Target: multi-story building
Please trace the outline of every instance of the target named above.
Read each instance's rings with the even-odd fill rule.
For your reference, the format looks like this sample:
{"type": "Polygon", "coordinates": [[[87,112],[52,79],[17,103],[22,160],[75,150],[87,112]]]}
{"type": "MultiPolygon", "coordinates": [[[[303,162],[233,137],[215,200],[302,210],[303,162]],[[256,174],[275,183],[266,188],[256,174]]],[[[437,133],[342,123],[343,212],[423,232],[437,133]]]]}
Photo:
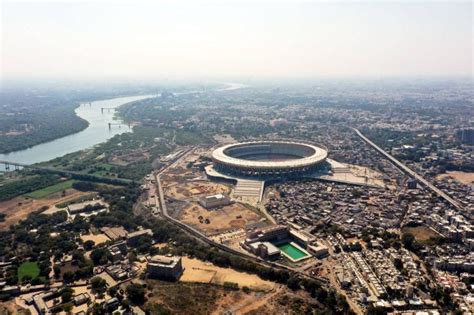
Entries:
{"type": "Polygon", "coordinates": [[[155,255],[148,261],[147,268],[147,272],[151,278],[156,278],[172,280],[178,280],[180,276],[181,276],[183,272],[182,261],[181,257],[176,256],[170,257],[159,255],[155,255]]]}

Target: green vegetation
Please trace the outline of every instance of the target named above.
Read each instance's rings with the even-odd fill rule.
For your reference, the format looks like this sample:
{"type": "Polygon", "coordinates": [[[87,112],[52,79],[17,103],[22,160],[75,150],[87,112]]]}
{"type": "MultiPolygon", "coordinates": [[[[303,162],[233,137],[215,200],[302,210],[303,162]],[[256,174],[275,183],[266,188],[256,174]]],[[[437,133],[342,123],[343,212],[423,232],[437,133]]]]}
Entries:
{"type": "Polygon", "coordinates": [[[73,184],[74,184],[75,180],[68,180],[37,190],[34,191],[25,195],[25,196],[36,199],[43,198],[51,194],[63,191],[64,190],[72,188],[73,184]]]}
{"type": "Polygon", "coordinates": [[[29,193],[55,184],[59,181],[59,176],[55,175],[47,174],[41,175],[27,175],[21,179],[17,180],[7,183],[0,187],[0,201],[8,200],[15,197],[20,195],[29,193]]]}
{"type": "Polygon", "coordinates": [[[100,294],[104,294],[107,288],[107,284],[105,280],[100,277],[96,276],[97,277],[92,278],[90,282],[91,284],[91,288],[94,293],[100,294]]]}
{"type": "Polygon", "coordinates": [[[58,103],[50,106],[46,103],[39,105],[37,102],[42,98],[37,98],[28,101],[36,105],[29,107],[15,108],[15,110],[19,110],[18,115],[3,115],[0,108],[0,153],[5,153],[31,147],[37,144],[53,140],[54,139],[75,133],[84,129],[88,126],[88,122],[75,114],[74,110],[77,105],[75,102],[67,102],[70,104],[58,103]],[[38,109],[38,105],[44,107],[44,110],[38,109]],[[11,133],[13,135],[2,135],[11,133]]]}
{"type": "MultiPolygon", "coordinates": [[[[152,171],[152,162],[161,156],[168,154],[174,149],[174,145],[169,144],[173,138],[173,134],[172,129],[144,127],[139,126],[134,128],[134,132],[117,135],[112,138],[107,142],[94,147],[93,151],[82,151],[70,154],[64,156],[42,164],[62,169],[83,173],[84,175],[73,177],[77,179],[88,181],[98,181],[93,178],[94,175],[103,176],[110,179],[109,184],[115,184],[118,178],[122,179],[141,180],[144,176],[152,171]]],[[[193,135],[187,134],[183,140],[183,143],[189,140],[193,135]]]]}
{"type": "Polygon", "coordinates": [[[127,296],[131,302],[137,305],[142,305],[145,301],[145,291],[144,287],[138,284],[136,284],[132,283],[126,287],[127,296]]]}
{"type": "Polygon", "coordinates": [[[27,277],[31,279],[34,279],[39,276],[40,270],[37,262],[23,262],[18,269],[18,279],[21,281],[25,280],[27,277]]]}
{"type": "MultiPolygon", "coordinates": [[[[119,88],[115,85],[109,85],[98,88],[94,87],[68,88],[64,87],[35,85],[29,84],[24,88],[3,89],[0,110],[0,153],[5,153],[31,147],[35,145],[81,131],[88,126],[88,122],[76,115],[75,110],[79,103],[86,101],[112,98],[125,95],[134,95],[146,93],[152,88],[123,86],[119,88]]],[[[156,92],[156,86],[151,89],[156,92]]]]}

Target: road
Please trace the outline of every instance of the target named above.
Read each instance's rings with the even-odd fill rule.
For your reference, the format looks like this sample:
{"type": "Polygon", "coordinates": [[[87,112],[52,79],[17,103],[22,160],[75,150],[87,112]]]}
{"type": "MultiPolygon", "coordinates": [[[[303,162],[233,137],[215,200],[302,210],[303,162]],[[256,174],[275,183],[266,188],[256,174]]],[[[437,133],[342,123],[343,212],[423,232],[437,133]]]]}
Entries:
{"type": "Polygon", "coordinates": [[[389,154],[366,137],[356,128],[352,128],[357,134],[360,138],[370,145],[389,160],[394,164],[400,169],[418,182],[422,184],[429,189],[445,200],[450,204],[459,210],[463,209],[459,204],[459,203],[442,191],[436,187],[420,175],[415,172],[409,168],[401,162],[389,154]]]}
{"type": "Polygon", "coordinates": [[[177,226],[194,237],[208,244],[208,245],[216,247],[226,252],[254,262],[264,266],[296,273],[306,278],[310,278],[324,285],[328,282],[324,280],[304,273],[296,269],[276,263],[267,261],[253,255],[236,250],[225,245],[214,241],[210,239],[204,234],[198,230],[170,216],[167,210],[165,198],[161,182],[160,175],[170,168],[174,167],[177,164],[185,157],[193,152],[195,148],[191,148],[176,158],[176,160],[158,172],[152,174],[156,185],[156,194],[154,195],[149,194],[148,202],[154,202],[155,206],[161,209],[161,214],[163,218],[177,226]]]}

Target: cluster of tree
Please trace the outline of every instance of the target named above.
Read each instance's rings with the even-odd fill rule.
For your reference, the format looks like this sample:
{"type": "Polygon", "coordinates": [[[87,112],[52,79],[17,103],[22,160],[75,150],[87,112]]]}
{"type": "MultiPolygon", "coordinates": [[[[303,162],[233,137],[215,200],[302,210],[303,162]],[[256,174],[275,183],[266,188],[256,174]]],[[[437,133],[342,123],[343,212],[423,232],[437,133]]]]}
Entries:
{"type": "Polygon", "coordinates": [[[31,147],[35,145],[78,132],[84,129],[88,126],[88,122],[75,114],[74,109],[78,104],[70,103],[68,104],[56,104],[52,106],[45,106],[45,110],[38,110],[37,106],[25,107],[25,111],[19,112],[14,116],[0,115],[0,153],[6,153],[31,147]]]}
{"type": "Polygon", "coordinates": [[[19,180],[12,181],[0,186],[0,201],[8,200],[20,195],[24,194],[55,184],[59,182],[59,176],[50,174],[43,175],[39,175],[27,176],[19,180]]]}
{"type": "Polygon", "coordinates": [[[403,246],[407,249],[416,253],[420,251],[423,247],[415,238],[413,234],[409,233],[403,233],[401,238],[403,246]]]}
{"type": "Polygon", "coordinates": [[[72,188],[76,189],[77,190],[85,192],[88,191],[93,191],[96,189],[97,185],[97,184],[94,183],[89,181],[77,181],[72,184],[72,188]]]}
{"type": "Polygon", "coordinates": [[[67,214],[63,211],[51,215],[47,215],[36,213],[32,213],[27,219],[12,227],[7,231],[0,232],[0,255],[8,259],[14,258],[12,267],[7,276],[7,282],[10,284],[15,284],[19,281],[16,271],[20,264],[27,260],[36,261],[40,270],[39,276],[35,279],[25,279],[34,283],[47,281],[51,270],[50,259],[52,255],[58,260],[65,254],[69,253],[76,249],[77,245],[75,241],[76,236],[73,229],[68,229],[67,214]],[[58,232],[56,236],[51,236],[51,232],[58,232]]]}
{"type": "Polygon", "coordinates": [[[143,93],[150,93],[156,91],[156,86],[125,86],[121,85],[107,86],[81,87],[72,89],[54,86],[34,86],[30,84],[26,87],[7,87],[2,90],[2,99],[0,109],[0,154],[27,148],[37,144],[45,142],[77,132],[84,129],[88,126],[88,122],[76,115],[75,110],[81,102],[112,98],[125,95],[135,95],[143,93]]]}

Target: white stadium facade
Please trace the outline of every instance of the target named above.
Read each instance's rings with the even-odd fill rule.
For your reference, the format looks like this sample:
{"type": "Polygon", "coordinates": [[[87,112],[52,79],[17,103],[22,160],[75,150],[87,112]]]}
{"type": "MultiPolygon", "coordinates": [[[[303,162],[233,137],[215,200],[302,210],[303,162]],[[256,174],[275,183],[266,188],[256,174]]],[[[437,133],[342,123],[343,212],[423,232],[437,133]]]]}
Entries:
{"type": "Polygon", "coordinates": [[[323,166],[328,154],[327,149],[311,144],[298,141],[282,140],[280,141],[260,141],[236,143],[223,146],[213,151],[212,156],[214,169],[219,172],[230,176],[269,179],[301,177],[313,173],[323,166]]]}

